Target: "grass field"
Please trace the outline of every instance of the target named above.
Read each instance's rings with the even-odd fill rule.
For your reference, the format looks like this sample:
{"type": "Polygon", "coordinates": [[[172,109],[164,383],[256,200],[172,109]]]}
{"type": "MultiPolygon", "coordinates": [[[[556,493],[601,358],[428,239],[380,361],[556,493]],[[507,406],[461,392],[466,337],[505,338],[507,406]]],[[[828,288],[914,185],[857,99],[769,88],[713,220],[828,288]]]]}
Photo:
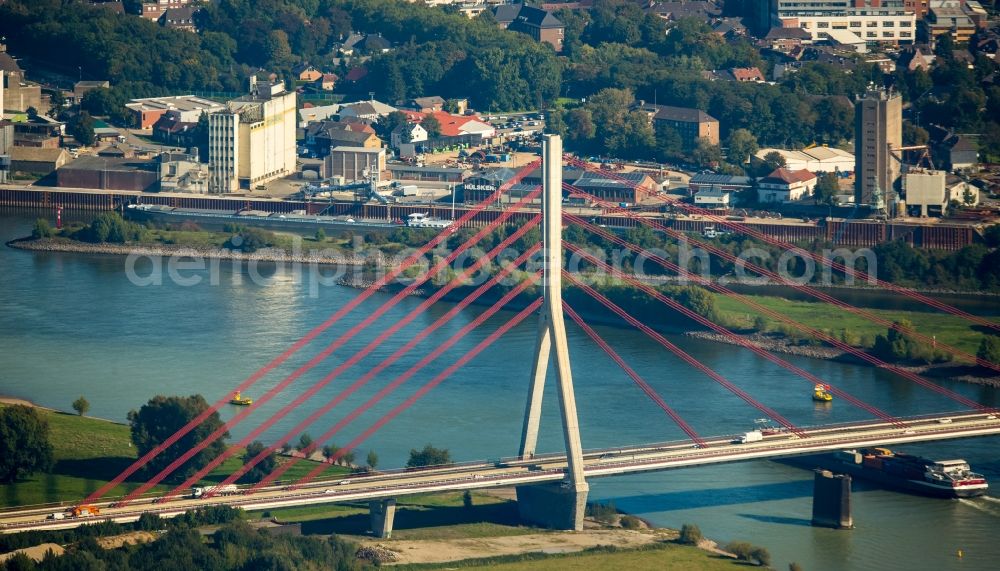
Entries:
{"type": "Polygon", "coordinates": [[[458,569],[463,568],[487,568],[505,571],[575,571],[579,569],[619,569],[633,571],[658,571],[666,569],[674,569],[688,571],[713,571],[746,568],[747,565],[691,547],[670,543],[658,543],[645,548],[624,550],[613,549],[601,549],[569,554],[544,554],[536,553],[519,556],[510,556],[435,564],[399,565],[393,567],[402,570],[458,569]]]}
{"type": "MultiPolygon", "coordinates": [[[[14,484],[0,486],[0,507],[31,505],[72,501],[84,498],[123,471],[137,457],[135,448],[131,446],[128,426],[112,422],[43,409],[38,409],[49,422],[56,463],[51,473],[38,473],[29,478],[14,484]]],[[[203,480],[204,484],[218,483],[240,467],[242,463],[239,452],[224,462],[203,480]]],[[[302,460],[286,472],[282,479],[299,479],[315,467],[318,463],[302,460]]],[[[107,497],[121,496],[140,486],[142,481],[130,479],[110,492],[107,497]]],[[[328,476],[347,473],[349,469],[342,467],[331,467],[323,474],[328,476]]],[[[157,485],[151,491],[164,493],[172,487],[157,485]]]]}
{"type": "MultiPolygon", "coordinates": [[[[776,297],[750,296],[756,303],[775,311],[795,321],[826,332],[839,339],[843,331],[860,341],[873,341],[875,336],[886,332],[886,327],[826,303],[794,301],[776,297]]],[[[934,336],[939,341],[973,354],[977,351],[983,335],[981,328],[958,317],[940,313],[892,310],[868,309],[868,311],[888,321],[894,321],[904,318],[910,320],[919,332],[928,336],[934,336]]],[[[716,307],[727,323],[744,328],[751,328],[759,312],[735,299],[720,295],[714,295],[716,307]]],[[[772,328],[778,325],[778,321],[767,318],[772,328]]]]}

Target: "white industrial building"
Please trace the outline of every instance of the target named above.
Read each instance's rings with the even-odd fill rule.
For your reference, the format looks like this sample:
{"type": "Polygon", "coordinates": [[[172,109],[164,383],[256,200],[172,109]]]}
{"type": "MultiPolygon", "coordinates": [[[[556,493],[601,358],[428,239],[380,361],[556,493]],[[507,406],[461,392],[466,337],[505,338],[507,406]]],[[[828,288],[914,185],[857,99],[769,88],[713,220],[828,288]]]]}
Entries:
{"type": "Polygon", "coordinates": [[[808,149],[795,151],[773,148],[760,149],[754,156],[762,162],[769,153],[777,153],[783,157],[786,163],[785,168],[792,171],[807,170],[815,173],[832,172],[853,172],[855,168],[855,155],[837,148],[825,147],[816,147],[808,149]]]}
{"type": "Polygon", "coordinates": [[[696,193],[694,197],[694,205],[709,208],[729,208],[731,200],[731,193],[715,187],[709,187],[701,190],[696,193]]]}
{"type": "Polygon", "coordinates": [[[903,180],[903,188],[905,195],[905,204],[907,208],[919,207],[920,217],[927,217],[929,213],[929,207],[933,207],[940,214],[945,209],[948,202],[948,196],[946,190],[946,175],[945,171],[914,169],[905,174],[903,180]]]}
{"type": "Polygon", "coordinates": [[[285,90],[284,82],[258,85],[256,78],[251,78],[249,96],[228,102],[224,110],[209,115],[209,187],[211,192],[222,193],[253,189],[258,185],[295,172],[296,166],[296,94],[285,90]]]}

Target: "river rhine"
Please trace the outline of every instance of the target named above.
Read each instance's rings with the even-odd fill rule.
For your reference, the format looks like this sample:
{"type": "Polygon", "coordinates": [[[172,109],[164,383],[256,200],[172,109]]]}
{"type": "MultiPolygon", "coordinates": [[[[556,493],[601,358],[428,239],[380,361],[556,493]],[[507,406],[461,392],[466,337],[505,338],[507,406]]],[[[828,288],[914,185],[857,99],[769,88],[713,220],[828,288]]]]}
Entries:
{"type": "MultiPolygon", "coordinates": [[[[224,263],[218,284],[181,285],[135,286],[126,277],[123,258],[93,255],[33,253],[0,247],[0,393],[65,410],[81,393],[93,404],[90,414],[120,421],[155,394],[203,394],[210,402],[218,399],[359,292],[339,286],[321,288],[315,298],[287,272],[278,272],[269,286],[253,284],[244,268],[224,263]]],[[[916,497],[855,484],[853,531],[810,528],[812,472],[764,461],[593,480],[591,500],[613,500],[618,507],[669,528],[696,522],[707,536],[722,542],[740,538],[770,548],[776,570],[795,560],[809,570],[996,569],[1000,556],[1000,437],[901,447],[934,458],[965,458],[992,481],[991,497],[954,501],[916,497]]],[[[374,448],[384,468],[403,465],[409,449],[429,443],[450,449],[455,460],[472,460],[516,454],[535,328],[526,321],[380,431],[359,450],[359,459],[374,448]]],[[[568,326],[582,435],[585,449],[680,439],[685,436],[577,327],[568,326]]],[[[750,428],[760,413],[635,331],[598,328],[635,369],[702,435],[732,434],[750,428]]],[[[843,402],[816,406],[809,398],[812,385],[743,349],[674,335],[669,337],[706,364],[800,426],[859,420],[867,415],[843,402]]],[[[959,410],[959,404],[876,369],[791,356],[789,360],[870,403],[899,416],[959,410]]],[[[476,316],[483,308],[469,309],[381,376],[372,388],[360,391],[309,432],[316,436],[476,316]]],[[[248,392],[257,396],[389,298],[378,293],[248,392]]],[[[359,336],[268,404],[254,419],[261,421],[374,337],[370,331],[359,336]]],[[[403,391],[360,417],[334,441],[344,444],[448,364],[437,362],[402,387],[403,391]]],[[[561,446],[555,394],[547,392],[540,450],[557,451],[561,446]]],[[[28,234],[36,212],[0,212],[0,242],[28,234]]],[[[465,338],[446,355],[457,358],[514,314],[502,312],[465,338]]],[[[1000,406],[1000,390],[951,382],[948,387],[990,406],[1000,406]]],[[[319,393],[316,408],[365,371],[359,365],[319,393]]],[[[264,440],[274,440],[314,409],[305,406],[269,430],[264,440]]],[[[396,321],[421,301],[410,297],[377,322],[380,327],[396,321]]],[[[405,329],[410,336],[450,308],[442,303],[405,329]]],[[[371,366],[399,346],[388,342],[363,362],[371,366]]],[[[1000,314],[1000,298],[982,301],[979,314],[1000,314]]],[[[251,430],[242,424],[233,431],[234,441],[251,430]]]]}

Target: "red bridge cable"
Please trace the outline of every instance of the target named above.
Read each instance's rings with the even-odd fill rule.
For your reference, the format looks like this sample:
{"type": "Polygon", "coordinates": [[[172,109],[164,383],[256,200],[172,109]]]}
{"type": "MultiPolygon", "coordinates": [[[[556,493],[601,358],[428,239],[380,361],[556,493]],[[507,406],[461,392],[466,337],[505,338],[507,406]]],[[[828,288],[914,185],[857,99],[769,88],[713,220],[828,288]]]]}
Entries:
{"type": "MultiPolygon", "coordinates": [[[[127,502],[148,490],[224,434],[230,429],[286,388],[298,378],[345,344],[412,293],[425,281],[445,268],[463,252],[477,243],[516,212],[517,207],[531,200],[541,192],[538,188],[524,197],[511,209],[506,211],[429,270],[337,339],[309,361],[254,401],[252,406],[240,412],[203,440],[185,452],[155,476],[127,495],[122,501],[127,502]]],[[[295,407],[287,406],[268,421],[271,425],[295,407]]],[[[390,335],[384,332],[377,342],[390,335]]]]}
{"type": "MultiPolygon", "coordinates": [[[[907,296],[933,307],[995,330],[1000,330],[1000,324],[969,313],[909,289],[882,280],[856,269],[848,269],[845,265],[828,258],[803,250],[803,253],[820,263],[828,263],[837,270],[844,272],[855,272],[864,279],[872,280],[880,286],[907,296]]],[[[795,248],[791,244],[769,236],[747,225],[728,220],[707,210],[657,196],[659,198],[688,212],[698,214],[712,221],[737,231],[754,237],[769,244],[788,249],[795,248]]],[[[639,187],[636,183],[614,174],[596,168],[584,161],[567,156],[565,161],[589,171],[599,173],[603,175],[620,181],[634,188],[639,187]]]]}
{"type": "MultiPolygon", "coordinates": [[[[336,462],[346,452],[354,449],[367,438],[412,405],[417,401],[492,344],[504,334],[517,325],[537,310],[542,302],[541,298],[537,298],[506,323],[443,371],[419,389],[405,401],[395,407],[362,433],[338,451],[330,460],[331,464],[336,462]]],[[[299,480],[297,484],[303,484],[310,481],[327,469],[328,465],[320,465],[299,480]]],[[[257,488],[259,484],[252,489],[257,488]]]]}
{"type": "MultiPolygon", "coordinates": [[[[532,221],[518,229],[487,254],[421,303],[402,319],[386,330],[359,352],[337,367],[320,381],[242,439],[166,495],[168,497],[178,494],[200,480],[226,459],[251,442],[281,418],[305,403],[330,382],[383,344],[385,340],[421,315],[431,306],[449,292],[460,285],[489,260],[494,258],[538,224],[541,220],[541,215],[537,215],[532,221]]],[[[476,300],[494,284],[536,252],[541,245],[535,245],[498,274],[494,276],[404,346],[348,387],[332,400],[311,414],[274,443],[266,448],[233,474],[227,477],[220,485],[232,483],[275,450],[283,443],[306,428],[371,380],[376,375],[408,352],[433,331],[443,325],[476,300]]],[[[316,446],[312,445],[304,452],[308,455],[316,446]]]]}
{"type": "MultiPolygon", "coordinates": [[[[678,239],[685,239],[729,261],[741,264],[755,272],[775,280],[787,286],[792,287],[816,298],[874,322],[924,341],[966,360],[1000,372],[1000,364],[995,364],[954,347],[931,338],[926,335],[883,318],[864,309],[853,306],[826,293],[804,284],[786,280],[776,273],[741,259],[726,251],[704,242],[686,237],[678,231],[642,217],[638,217],[626,210],[619,209],[629,217],[678,239]]],[[[572,192],[606,205],[610,205],[571,185],[563,185],[572,192]]]]}
{"type": "MultiPolygon", "coordinates": [[[[970,408],[990,412],[997,411],[929,381],[905,369],[889,364],[862,350],[847,344],[827,334],[797,322],[790,318],[756,302],[750,297],[737,293],[722,285],[698,275],[689,272],[673,263],[656,256],[650,256],[650,259],[686,278],[691,279],[702,285],[734,299],[772,318],[790,325],[814,337],[868,362],[877,367],[888,370],[922,386],[958,402],[970,408]]],[[[588,223],[575,216],[567,215],[570,219],[574,219],[585,226],[591,231],[606,237],[614,236],[605,230],[588,223]]],[[[609,238],[617,242],[617,237],[609,238]]]]}
{"type": "Polygon", "coordinates": [[[687,422],[663,400],[661,396],[633,369],[623,359],[612,347],[569,306],[567,302],[563,301],[563,309],[580,328],[599,346],[604,350],[607,355],[619,365],[640,389],[672,419],[691,439],[699,447],[704,449],[708,445],[687,422]]]}
{"type": "MultiPolygon", "coordinates": [[[[567,243],[568,249],[583,256],[589,261],[614,276],[642,290],[654,298],[689,318],[717,332],[736,344],[751,350],[760,356],[792,372],[813,384],[827,386],[831,392],[859,408],[900,428],[904,428],[908,426],[897,418],[855,397],[817,377],[811,373],[773,354],[754,343],[736,334],[730,330],[714,322],[634,278],[617,270],[576,245],[567,243]]],[[[623,240],[619,243],[635,251],[642,249],[623,240]]]]}
{"type": "Polygon", "coordinates": [[[689,364],[701,371],[740,398],[786,428],[791,432],[802,438],[808,438],[807,434],[786,419],[776,411],[754,399],[747,393],[720,375],[632,316],[598,292],[578,279],[570,272],[563,270],[563,275],[586,293],[633,326],[639,329],[689,364]]]}
{"type": "MultiPolygon", "coordinates": [[[[351,422],[409,379],[418,371],[459,341],[464,339],[467,334],[495,313],[530,285],[537,282],[541,274],[536,272],[530,280],[523,281],[489,309],[446,341],[444,345],[426,357],[397,378],[319,437],[317,442],[322,443],[327,441],[345,426],[351,422]]],[[[331,466],[348,451],[356,448],[358,444],[415,402],[432,388],[444,380],[494,342],[511,328],[515,326],[539,307],[541,299],[537,298],[510,320],[422,387],[417,392],[377,421],[375,424],[338,451],[329,461],[331,466]]],[[[320,464],[297,482],[300,484],[309,481],[328,468],[328,464],[320,464]]],[[[271,482],[282,474],[287,468],[282,467],[251,488],[251,492],[271,482]]]]}
{"type": "MultiPolygon", "coordinates": [[[[455,221],[452,227],[447,228],[432,239],[385,276],[372,284],[322,323],[311,330],[282,353],[248,377],[231,392],[243,392],[253,385],[264,376],[282,364],[294,354],[395,278],[424,255],[450,236],[454,229],[467,223],[475,216],[487,208],[512,185],[518,182],[540,163],[539,159],[526,165],[510,180],[455,221]]],[[[90,503],[102,497],[166,449],[203,422],[212,414],[228,403],[228,397],[223,397],[157,446],[136,460],[116,477],[90,494],[82,503],[90,503]]]]}

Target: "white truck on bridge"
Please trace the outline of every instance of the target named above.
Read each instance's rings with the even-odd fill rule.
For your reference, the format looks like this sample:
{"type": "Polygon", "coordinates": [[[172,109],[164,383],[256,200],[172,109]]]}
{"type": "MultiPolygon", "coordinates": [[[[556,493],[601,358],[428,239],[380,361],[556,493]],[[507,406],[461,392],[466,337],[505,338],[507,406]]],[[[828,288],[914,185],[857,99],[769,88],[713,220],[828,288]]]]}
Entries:
{"type": "Polygon", "coordinates": [[[205,487],[196,487],[192,488],[192,498],[200,498],[206,495],[232,495],[238,493],[239,489],[235,484],[228,484],[228,485],[205,487]]]}
{"type": "Polygon", "coordinates": [[[758,442],[763,440],[763,433],[759,430],[756,430],[747,432],[739,437],[733,441],[735,443],[744,444],[752,442],[758,442]]]}

